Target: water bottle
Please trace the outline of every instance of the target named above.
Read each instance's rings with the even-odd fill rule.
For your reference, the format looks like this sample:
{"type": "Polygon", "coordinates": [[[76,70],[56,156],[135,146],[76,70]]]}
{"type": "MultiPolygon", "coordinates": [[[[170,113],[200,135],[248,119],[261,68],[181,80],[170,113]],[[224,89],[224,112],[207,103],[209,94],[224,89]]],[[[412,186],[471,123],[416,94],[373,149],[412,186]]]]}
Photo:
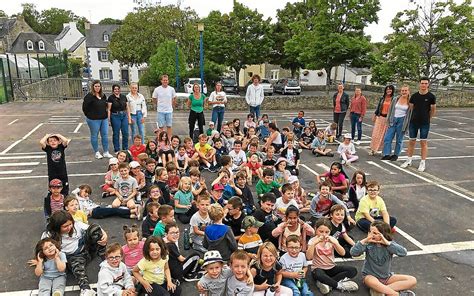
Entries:
{"type": "Polygon", "coordinates": [[[184,233],[184,248],[185,250],[189,250],[190,248],[190,236],[188,228],[185,228],[184,233]]]}
{"type": "MultiPolygon", "coordinates": [[[[296,284],[297,288],[301,290],[303,286],[304,280],[304,278],[300,277],[302,278],[298,278],[296,281],[296,284]]],[[[299,271],[300,276],[303,276],[304,275],[304,271],[302,270],[299,271]]]]}

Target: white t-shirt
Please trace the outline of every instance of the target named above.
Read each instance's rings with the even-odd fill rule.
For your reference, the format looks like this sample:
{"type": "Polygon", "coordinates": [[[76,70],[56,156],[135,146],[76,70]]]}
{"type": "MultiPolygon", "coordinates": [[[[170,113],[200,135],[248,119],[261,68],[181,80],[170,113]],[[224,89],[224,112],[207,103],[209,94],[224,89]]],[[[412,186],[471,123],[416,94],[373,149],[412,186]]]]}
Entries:
{"type": "Polygon", "coordinates": [[[236,153],[235,150],[233,150],[229,152],[229,156],[232,158],[234,166],[239,166],[243,163],[247,162],[247,159],[244,151],[242,150],[239,151],[239,153],[236,153]]]}
{"type": "MultiPolygon", "coordinates": [[[[72,254],[79,250],[81,250],[84,246],[84,241],[83,237],[87,229],[88,229],[89,225],[79,221],[74,221],[74,229],[72,235],[66,234],[61,235],[61,251],[68,255],[72,254]]],[[[42,239],[50,236],[49,232],[43,232],[42,239]]]]}
{"type": "Polygon", "coordinates": [[[285,204],[283,201],[282,197],[278,197],[275,203],[275,213],[280,217],[284,217],[286,210],[291,204],[297,208],[298,208],[298,205],[295,199],[291,199],[288,203],[285,204]]]}
{"type": "Polygon", "coordinates": [[[284,271],[293,272],[297,272],[301,270],[308,265],[304,252],[300,252],[296,258],[293,257],[286,253],[280,258],[280,262],[282,265],[284,271]]]}
{"type": "Polygon", "coordinates": [[[168,113],[173,112],[172,98],[176,97],[176,93],[174,88],[168,85],[167,87],[160,86],[156,88],[153,92],[152,98],[156,98],[158,102],[157,105],[157,112],[161,112],[168,113]]]}
{"type": "MultiPolygon", "coordinates": [[[[221,91],[221,92],[216,93],[216,91],[214,91],[210,94],[209,98],[209,102],[214,102],[218,101],[220,102],[227,103],[227,98],[225,92],[221,91]],[[224,98],[217,98],[217,96],[221,96],[224,98]]],[[[213,104],[212,107],[225,107],[225,104],[213,104]]]]}

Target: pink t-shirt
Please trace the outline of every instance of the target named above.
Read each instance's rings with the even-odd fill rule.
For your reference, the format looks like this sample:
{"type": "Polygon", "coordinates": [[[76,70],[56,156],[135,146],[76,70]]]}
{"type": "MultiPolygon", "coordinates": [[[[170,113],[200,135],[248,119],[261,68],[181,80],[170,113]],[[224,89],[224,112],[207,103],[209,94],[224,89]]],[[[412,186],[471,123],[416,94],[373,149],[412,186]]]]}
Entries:
{"type": "Polygon", "coordinates": [[[124,262],[128,269],[129,268],[133,268],[143,257],[143,251],[144,241],[140,241],[136,247],[132,249],[131,249],[126,245],[122,246],[123,256],[124,262]]]}
{"type": "MultiPolygon", "coordinates": [[[[329,242],[319,242],[315,247],[315,252],[314,250],[312,269],[318,268],[326,270],[333,268],[335,266],[334,259],[335,261],[334,254],[334,245],[329,242]]],[[[311,241],[316,239],[316,237],[313,237],[308,243],[308,245],[310,245],[314,242],[311,241]]]]}
{"type": "Polygon", "coordinates": [[[326,179],[330,179],[334,184],[334,186],[342,186],[345,182],[346,178],[345,178],[344,174],[340,173],[336,176],[333,175],[329,172],[328,172],[323,175],[326,179]]]}

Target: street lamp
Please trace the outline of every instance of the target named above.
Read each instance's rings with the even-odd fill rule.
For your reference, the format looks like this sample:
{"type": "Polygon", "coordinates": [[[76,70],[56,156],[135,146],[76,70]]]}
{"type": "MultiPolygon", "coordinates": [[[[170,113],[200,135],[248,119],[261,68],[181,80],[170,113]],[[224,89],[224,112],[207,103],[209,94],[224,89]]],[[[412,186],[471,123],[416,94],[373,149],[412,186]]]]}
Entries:
{"type": "Polygon", "coordinates": [[[178,46],[178,39],[175,39],[175,59],[176,83],[176,91],[179,91],[179,82],[180,84],[179,77],[179,63],[178,46]]]}
{"type": "Polygon", "coordinates": [[[201,92],[205,93],[204,92],[204,68],[203,45],[203,38],[204,24],[202,23],[198,23],[197,26],[197,28],[200,34],[200,70],[201,88],[201,92]]]}

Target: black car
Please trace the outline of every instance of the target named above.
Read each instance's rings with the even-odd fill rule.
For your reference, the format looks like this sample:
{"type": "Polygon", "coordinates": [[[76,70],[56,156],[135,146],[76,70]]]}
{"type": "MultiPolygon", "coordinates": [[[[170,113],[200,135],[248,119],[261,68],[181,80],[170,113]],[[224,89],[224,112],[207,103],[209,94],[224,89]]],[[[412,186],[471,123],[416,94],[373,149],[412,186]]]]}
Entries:
{"type": "Polygon", "coordinates": [[[225,77],[227,78],[222,78],[221,80],[223,91],[227,93],[239,94],[239,89],[237,81],[234,78],[230,77],[225,77]]]}

